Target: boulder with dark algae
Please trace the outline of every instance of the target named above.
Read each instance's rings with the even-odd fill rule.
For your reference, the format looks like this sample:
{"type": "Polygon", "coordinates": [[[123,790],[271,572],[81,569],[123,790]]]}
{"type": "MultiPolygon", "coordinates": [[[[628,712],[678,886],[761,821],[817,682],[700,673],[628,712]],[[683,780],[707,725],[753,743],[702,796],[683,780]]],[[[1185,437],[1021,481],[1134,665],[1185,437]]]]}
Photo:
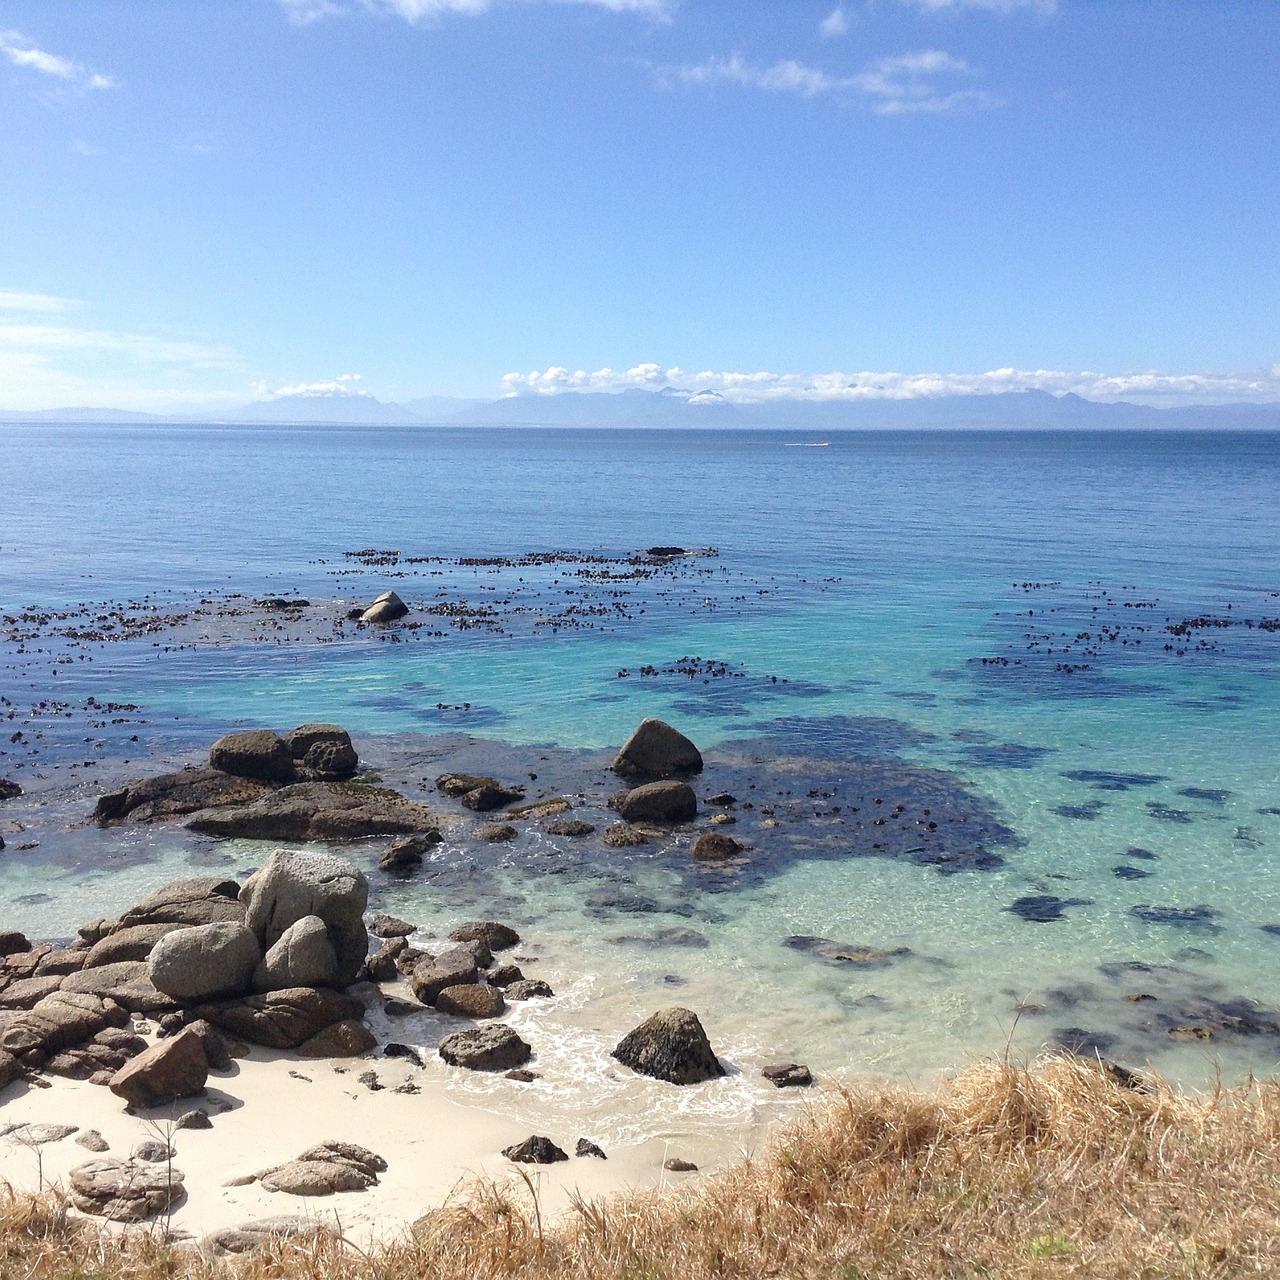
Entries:
{"type": "Polygon", "coordinates": [[[697,814],[697,796],[688,784],[675,780],[661,780],[644,784],[614,796],[610,802],[626,822],[647,822],[675,823],[692,820],[697,814]]]}
{"type": "Polygon", "coordinates": [[[658,1011],[626,1035],[610,1055],[636,1072],[679,1085],[693,1084],[723,1076],[727,1073],[713,1051],[700,1021],[695,1013],[685,1008],[671,1007],[658,1011]]]}
{"type": "Polygon", "coordinates": [[[614,772],[625,778],[648,778],[653,779],[702,772],[703,762],[699,749],[686,737],[670,725],[658,719],[646,718],[637,728],[619,751],[611,766],[614,772]]]}

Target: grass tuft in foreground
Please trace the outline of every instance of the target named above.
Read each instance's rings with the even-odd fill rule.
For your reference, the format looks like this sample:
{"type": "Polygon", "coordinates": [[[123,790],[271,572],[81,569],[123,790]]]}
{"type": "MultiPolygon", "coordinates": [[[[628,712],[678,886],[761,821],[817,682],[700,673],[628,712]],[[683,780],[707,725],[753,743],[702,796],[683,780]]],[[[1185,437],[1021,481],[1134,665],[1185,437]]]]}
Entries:
{"type": "Polygon", "coordinates": [[[0,1205],[0,1275],[28,1280],[193,1280],[234,1271],[251,1280],[497,1280],[515,1276],[551,1280],[696,1280],[700,1277],[931,1280],[936,1277],[1137,1279],[1161,1277],[1280,1277],[1280,1083],[1270,1082],[1188,1099],[1157,1080],[1135,1084],[1088,1060],[1048,1056],[1024,1068],[1000,1061],[971,1068],[937,1094],[894,1088],[846,1091],[838,1101],[784,1132],[768,1153],[693,1187],[583,1204],[555,1227],[541,1223],[533,1200],[486,1183],[420,1222],[416,1237],[366,1254],[333,1237],[277,1245],[270,1253],[222,1265],[148,1235],[114,1239],[69,1218],[57,1196],[11,1197],[0,1205]]]}

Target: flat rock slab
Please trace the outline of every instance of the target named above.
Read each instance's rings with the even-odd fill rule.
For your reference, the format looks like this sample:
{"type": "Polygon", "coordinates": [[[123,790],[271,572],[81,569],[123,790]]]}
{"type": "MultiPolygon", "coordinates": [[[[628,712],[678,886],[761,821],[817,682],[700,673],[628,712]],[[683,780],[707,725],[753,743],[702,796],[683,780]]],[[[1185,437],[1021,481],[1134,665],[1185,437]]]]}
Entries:
{"type": "Polygon", "coordinates": [[[300,841],[347,841],[375,835],[407,835],[430,830],[439,826],[439,817],[429,809],[389,789],[355,783],[307,782],[286,786],[247,805],[208,808],[192,815],[185,824],[191,829],[208,834],[230,837],[300,841]]]}
{"type": "Polygon", "coordinates": [[[364,1007],[358,999],[340,992],[322,988],[296,988],[200,1007],[199,1016],[215,1027],[241,1039],[273,1049],[295,1049],[326,1027],[346,1020],[363,1018],[364,1007]]]}
{"type": "Polygon", "coordinates": [[[172,1166],[156,1165],[107,1157],[97,1157],[70,1170],[70,1197],[74,1205],[84,1212],[122,1222],[140,1222],[166,1209],[183,1194],[184,1173],[172,1166]]]}
{"type": "Polygon", "coordinates": [[[237,776],[212,768],[183,770],[129,783],[125,787],[100,796],[92,820],[102,825],[122,821],[145,823],[160,821],[211,807],[249,803],[271,793],[272,785],[259,780],[237,776]]]}
{"type": "Polygon", "coordinates": [[[386,1170],[387,1164],[383,1158],[354,1143],[330,1141],[308,1149],[292,1161],[259,1174],[257,1179],[265,1189],[307,1196],[322,1196],[344,1191],[362,1190],[378,1184],[378,1174],[386,1170]]]}
{"type": "Polygon", "coordinates": [[[53,1123],[22,1123],[0,1126],[0,1138],[27,1146],[36,1146],[61,1140],[78,1131],[78,1126],[53,1123]]]}
{"type": "Polygon", "coordinates": [[[316,1219],[301,1215],[280,1215],[274,1217],[242,1223],[214,1231],[201,1240],[201,1251],[216,1258],[239,1256],[255,1252],[276,1242],[312,1237],[318,1234],[331,1234],[316,1219]]]}

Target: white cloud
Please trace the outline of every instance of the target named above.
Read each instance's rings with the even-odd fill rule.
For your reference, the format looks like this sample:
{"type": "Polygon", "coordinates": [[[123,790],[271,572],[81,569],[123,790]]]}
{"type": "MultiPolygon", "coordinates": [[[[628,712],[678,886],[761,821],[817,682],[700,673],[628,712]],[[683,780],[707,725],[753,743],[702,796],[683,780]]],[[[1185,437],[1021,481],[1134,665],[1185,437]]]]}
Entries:
{"type": "Polygon", "coordinates": [[[811,97],[828,94],[859,98],[876,114],[937,113],[999,105],[998,99],[983,91],[972,89],[949,89],[937,82],[939,77],[974,74],[968,64],[941,50],[925,50],[882,59],[859,74],[842,78],[789,59],[765,68],[749,62],[736,52],[727,57],[713,56],[702,63],[655,67],[652,74],[666,88],[676,84],[703,86],[730,84],[745,88],[811,97]]]}
{"type": "MultiPolygon", "coordinates": [[[[298,25],[307,25],[325,18],[356,12],[361,9],[402,19],[410,24],[451,15],[474,16],[489,12],[500,0],[278,0],[292,22],[298,25]]],[[[660,20],[669,18],[675,0],[524,0],[524,3],[548,3],[586,5],[617,13],[632,13],[660,20]]]]}
{"type": "Polygon", "coordinates": [[[848,18],[842,7],[838,6],[819,24],[819,34],[825,39],[836,38],[847,33],[849,26],[848,18]]]}
{"type": "Polygon", "coordinates": [[[269,389],[267,384],[260,382],[253,384],[253,388],[258,394],[273,397],[298,396],[313,398],[327,398],[361,396],[369,394],[358,389],[354,385],[362,380],[362,374],[341,374],[333,379],[311,383],[290,385],[269,389]]]}
{"type": "Polygon", "coordinates": [[[0,30],[0,50],[13,65],[62,81],[69,86],[84,90],[95,90],[113,88],[115,82],[111,77],[90,71],[78,63],[64,57],[46,52],[15,30],[0,30]]]}
{"type": "Polygon", "coordinates": [[[622,371],[605,367],[594,372],[555,367],[528,373],[509,373],[501,380],[504,395],[538,394],[549,395],[571,392],[615,392],[637,387],[653,391],[678,390],[703,403],[717,396],[736,403],[800,400],[822,401],[905,400],[954,395],[977,395],[1036,389],[1058,395],[1070,392],[1095,401],[1127,400],[1156,405],[1207,403],[1280,401],[1280,363],[1264,369],[1237,373],[1170,374],[1154,371],[1120,374],[1003,368],[975,374],[879,372],[800,374],[761,372],[692,372],[647,362],[622,371]]]}
{"type": "Polygon", "coordinates": [[[972,89],[942,90],[933,78],[942,75],[972,75],[972,70],[965,62],[939,50],[927,50],[882,59],[865,72],[853,78],[856,88],[872,102],[872,110],[879,114],[936,113],[998,105],[998,100],[984,91],[972,89]]]}
{"type": "Polygon", "coordinates": [[[82,304],[76,300],[41,294],[10,291],[0,291],[0,312],[12,312],[32,314],[53,314],[62,313],[80,307],[82,304]]]}
{"type": "Polygon", "coordinates": [[[1020,11],[1032,11],[1048,15],[1057,11],[1057,0],[899,0],[900,4],[917,8],[930,13],[952,13],[964,10],[977,10],[1003,14],[1009,14],[1020,11]]]}

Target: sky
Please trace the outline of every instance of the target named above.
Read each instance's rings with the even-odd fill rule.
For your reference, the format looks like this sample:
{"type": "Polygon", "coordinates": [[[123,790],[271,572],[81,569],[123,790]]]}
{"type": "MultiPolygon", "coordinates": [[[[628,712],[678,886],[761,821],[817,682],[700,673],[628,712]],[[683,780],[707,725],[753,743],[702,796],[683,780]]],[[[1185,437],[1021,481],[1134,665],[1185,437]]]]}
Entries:
{"type": "Polygon", "coordinates": [[[0,0],[0,409],[93,405],[159,411],[217,410],[283,394],[372,395],[382,400],[673,387],[746,399],[932,395],[1030,388],[1164,404],[1280,399],[1280,4],[1271,0],[314,0],[0,0]]]}

